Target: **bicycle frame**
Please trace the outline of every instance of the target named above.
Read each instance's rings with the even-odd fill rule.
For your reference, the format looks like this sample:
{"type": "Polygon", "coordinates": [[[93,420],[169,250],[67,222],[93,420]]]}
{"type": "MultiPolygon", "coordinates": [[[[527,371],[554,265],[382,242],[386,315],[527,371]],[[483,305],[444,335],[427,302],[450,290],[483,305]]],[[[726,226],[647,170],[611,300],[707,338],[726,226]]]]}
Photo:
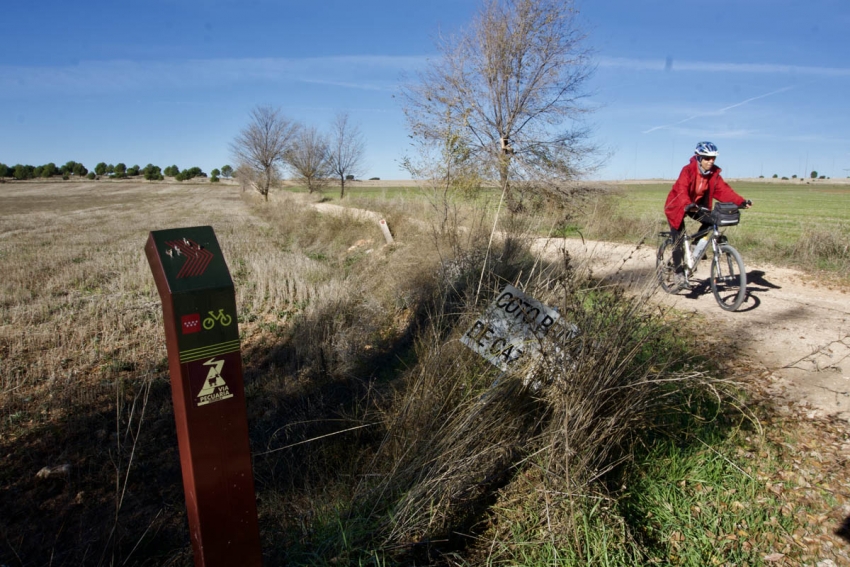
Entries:
{"type": "Polygon", "coordinates": [[[712,251],[715,256],[719,256],[719,244],[725,243],[725,237],[720,231],[716,224],[700,230],[691,235],[684,233],[683,238],[684,263],[685,273],[689,276],[697,271],[698,264],[706,254],[709,249],[707,244],[695,258],[692,243],[698,243],[705,235],[709,235],[709,242],[712,251]]]}
{"type": "MultiPolygon", "coordinates": [[[[681,290],[691,288],[690,278],[696,271],[699,263],[705,255],[710,243],[713,254],[710,265],[710,271],[707,281],[720,307],[728,311],[734,311],[743,303],[747,296],[745,267],[739,252],[730,245],[713,217],[706,217],[713,219],[711,224],[691,234],[683,230],[680,237],[684,257],[680,267],[672,259],[676,245],[669,231],[659,233],[663,239],[657,253],[656,267],[657,275],[662,288],[668,293],[676,293],[681,290]],[[695,253],[693,244],[707,237],[709,241],[700,251],[695,253]],[[677,281],[676,276],[680,268],[684,278],[684,285],[677,281]]],[[[708,213],[708,209],[702,209],[703,213],[708,213]]]]}

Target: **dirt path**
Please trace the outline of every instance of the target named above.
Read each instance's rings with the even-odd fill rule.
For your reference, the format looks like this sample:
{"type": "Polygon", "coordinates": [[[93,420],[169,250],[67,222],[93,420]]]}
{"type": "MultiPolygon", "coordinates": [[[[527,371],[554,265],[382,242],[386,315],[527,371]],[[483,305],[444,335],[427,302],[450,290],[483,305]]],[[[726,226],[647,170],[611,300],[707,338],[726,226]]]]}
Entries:
{"type": "MultiPolygon", "coordinates": [[[[795,401],[808,410],[810,417],[834,415],[850,422],[850,293],[821,286],[805,274],[794,270],[747,263],[748,299],[738,311],[731,313],[720,310],[707,284],[677,295],[655,294],[657,299],[682,311],[700,313],[710,322],[735,338],[744,354],[763,370],[757,378],[768,381],[767,390],[771,395],[795,401]]],[[[547,257],[556,257],[563,245],[578,265],[591,269],[596,276],[642,285],[654,278],[655,252],[654,248],[588,241],[554,239],[538,241],[537,246],[547,257]]],[[[707,274],[708,262],[703,262],[697,275],[704,278],[707,274]]]]}

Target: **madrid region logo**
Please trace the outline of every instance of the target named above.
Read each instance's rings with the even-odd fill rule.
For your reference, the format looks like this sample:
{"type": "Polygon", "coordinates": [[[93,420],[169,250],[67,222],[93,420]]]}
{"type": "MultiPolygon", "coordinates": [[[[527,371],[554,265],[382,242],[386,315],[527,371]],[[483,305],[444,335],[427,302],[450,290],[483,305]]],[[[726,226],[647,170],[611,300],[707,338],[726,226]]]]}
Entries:
{"type": "Polygon", "coordinates": [[[198,407],[233,397],[233,394],[230,392],[229,387],[222,376],[222,371],[225,361],[213,358],[203,363],[206,366],[210,367],[202,388],[196,398],[198,407]]]}

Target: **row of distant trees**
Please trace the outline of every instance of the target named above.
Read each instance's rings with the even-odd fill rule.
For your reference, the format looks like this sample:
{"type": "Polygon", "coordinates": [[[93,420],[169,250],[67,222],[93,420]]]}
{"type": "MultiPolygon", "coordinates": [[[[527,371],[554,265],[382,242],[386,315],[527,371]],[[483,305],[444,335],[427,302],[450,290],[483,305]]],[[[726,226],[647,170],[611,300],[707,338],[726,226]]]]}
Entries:
{"type": "MultiPolygon", "coordinates": [[[[45,178],[60,176],[64,179],[70,179],[71,175],[80,178],[85,177],[91,180],[104,176],[108,176],[112,178],[129,178],[141,176],[148,181],[163,180],[166,176],[171,177],[178,181],[183,181],[198,177],[209,177],[198,166],[180,170],[177,165],[168,166],[164,170],[154,164],[148,164],[143,168],[138,165],[127,167],[125,163],[109,164],[101,162],[96,165],[93,171],[89,171],[81,162],[70,161],[58,168],[54,162],[38,166],[19,164],[12,166],[0,163],[0,178],[12,177],[18,180],[45,178]]],[[[218,182],[221,177],[230,178],[233,174],[233,168],[229,165],[225,165],[220,169],[212,169],[210,177],[210,182],[218,182]]]]}
{"type": "Polygon", "coordinates": [[[341,187],[340,198],[344,197],[346,181],[353,180],[362,173],[365,150],[365,141],[358,125],[351,122],[347,113],[338,113],[331,124],[329,133],[324,133],[314,126],[301,124],[284,115],[277,109],[266,106],[257,106],[250,114],[249,124],[242,130],[231,144],[231,151],[237,162],[237,174],[244,186],[252,186],[267,200],[270,187],[280,180],[285,172],[290,173],[292,180],[307,187],[310,193],[320,190],[334,179],[338,179],[341,187]]]}
{"type": "MultiPolygon", "coordinates": [[[[819,176],[817,171],[812,171],[810,174],[811,179],[831,179],[823,174],[819,176]]],[[[775,179],[779,178],[779,174],[775,174],[771,177],[775,179]]],[[[791,176],[791,179],[797,179],[797,175],[795,174],[791,176]]],[[[790,178],[784,176],[780,179],[787,180],[790,178]]],[[[760,178],[764,178],[763,174],[760,178]]]]}
{"type": "Polygon", "coordinates": [[[0,178],[7,177],[13,177],[19,180],[37,178],[49,178],[55,176],[61,176],[67,179],[72,175],[80,177],[87,176],[89,173],[88,169],[81,163],[73,161],[69,161],[65,165],[59,166],[52,162],[44,165],[37,166],[18,164],[10,167],[0,162],[0,178]]]}

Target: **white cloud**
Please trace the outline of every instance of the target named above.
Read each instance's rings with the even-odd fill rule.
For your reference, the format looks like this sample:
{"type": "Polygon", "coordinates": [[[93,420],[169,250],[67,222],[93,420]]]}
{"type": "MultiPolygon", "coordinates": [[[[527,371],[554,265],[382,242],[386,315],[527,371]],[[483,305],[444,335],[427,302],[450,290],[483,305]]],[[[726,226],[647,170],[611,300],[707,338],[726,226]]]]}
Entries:
{"type": "Polygon", "coordinates": [[[272,58],[217,59],[164,61],[133,61],[127,60],[83,61],[76,65],[53,67],[31,67],[0,65],[0,93],[5,97],[59,92],[65,94],[94,94],[144,90],[196,88],[239,83],[278,83],[297,82],[323,84],[344,88],[393,91],[401,74],[422,67],[426,61],[426,57],[364,56],[340,56],[302,59],[272,58]]]}
{"type": "Polygon", "coordinates": [[[622,68],[640,71],[666,71],[671,72],[684,71],[705,73],[710,72],[744,73],[755,74],[783,74],[828,77],[850,77],[850,68],[823,67],[771,64],[709,62],[668,59],[644,59],[609,57],[601,57],[597,61],[600,68],[622,68]]]}

